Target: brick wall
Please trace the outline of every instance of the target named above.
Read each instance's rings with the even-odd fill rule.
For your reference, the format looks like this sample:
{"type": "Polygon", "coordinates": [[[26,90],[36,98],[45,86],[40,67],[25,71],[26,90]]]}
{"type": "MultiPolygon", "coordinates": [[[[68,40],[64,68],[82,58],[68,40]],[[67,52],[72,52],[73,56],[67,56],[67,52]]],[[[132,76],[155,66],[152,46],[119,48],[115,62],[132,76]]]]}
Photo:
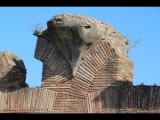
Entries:
{"type": "MultiPolygon", "coordinates": [[[[1,53],[0,62],[1,87],[0,94],[0,113],[160,113],[160,86],[147,86],[143,85],[135,86],[132,85],[132,74],[133,63],[128,60],[113,56],[107,59],[103,63],[95,63],[94,59],[96,59],[92,53],[93,58],[89,60],[93,62],[87,61],[91,52],[90,52],[78,67],[76,76],[71,76],[66,79],[66,76],[72,71],[66,72],[68,74],[57,74],[59,70],[50,69],[49,66],[43,63],[42,88],[22,88],[25,83],[25,76],[26,70],[22,60],[17,57],[9,52],[6,51],[1,53]],[[14,84],[15,80],[19,80],[18,84],[14,84]],[[88,79],[87,75],[88,76],[93,79],[88,79]],[[59,77],[62,78],[59,82],[59,77]],[[92,75],[90,75],[88,69],[92,75]],[[77,73],[79,72],[82,74],[77,73]]],[[[98,55],[100,56],[100,54],[95,54],[98,55]]],[[[99,59],[103,57],[101,56],[99,59]]]]}
{"type": "Polygon", "coordinates": [[[89,93],[86,100],[87,104],[86,103],[88,112],[93,113],[160,113],[160,87],[158,86],[147,86],[143,85],[143,86],[122,85],[122,86],[109,87],[103,90],[98,91],[89,93]]]}
{"type": "Polygon", "coordinates": [[[56,92],[52,90],[40,88],[24,88],[20,89],[16,88],[7,88],[9,89],[4,89],[0,91],[0,113],[33,113],[37,112],[39,113],[48,112],[53,112],[53,105],[55,100],[56,92]]]}
{"type": "Polygon", "coordinates": [[[132,69],[133,71],[133,63],[130,61],[120,58],[116,57],[118,58],[113,58],[109,59],[105,62],[104,63],[102,68],[101,66],[101,68],[95,76],[93,81],[91,85],[90,86],[90,90],[88,91],[93,92],[94,92],[94,91],[107,88],[107,87],[113,85],[111,86],[116,86],[126,84],[132,84],[133,73],[132,69]]]}
{"type": "Polygon", "coordinates": [[[0,52],[0,89],[11,87],[21,87],[19,88],[23,87],[27,87],[27,84],[25,83],[26,75],[26,69],[22,60],[13,54],[8,51],[3,51],[5,52],[0,52]]]}
{"type": "Polygon", "coordinates": [[[49,88],[55,90],[62,89],[62,88],[56,86],[63,86],[63,91],[66,89],[71,91],[69,91],[72,96],[76,96],[81,98],[85,98],[89,91],[94,91],[98,89],[102,89],[101,83],[102,85],[103,83],[103,88],[107,87],[109,84],[118,81],[125,81],[132,82],[133,72],[133,62],[127,59],[121,58],[116,54],[114,49],[111,44],[105,40],[102,40],[86,52],[86,53],[83,57],[80,64],[76,67],[75,71],[72,71],[70,65],[66,59],[56,47],[48,39],[39,37],[37,41],[35,53],[35,58],[43,62],[42,84],[42,87],[47,88],[49,88]]]}
{"type": "Polygon", "coordinates": [[[111,86],[103,90],[98,90],[94,92],[90,92],[85,99],[81,98],[75,98],[69,99],[72,97],[62,92],[58,94],[57,93],[56,91],[43,88],[28,88],[18,89],[12,88],[4,89],[0,91],[0,113],[160,113],[160,87],[158,86],[134,86],[128,85],[124,86],[115,87],[111,86]],[[60,98],[61,99],[56,99],[56,98],[60,98]]]}

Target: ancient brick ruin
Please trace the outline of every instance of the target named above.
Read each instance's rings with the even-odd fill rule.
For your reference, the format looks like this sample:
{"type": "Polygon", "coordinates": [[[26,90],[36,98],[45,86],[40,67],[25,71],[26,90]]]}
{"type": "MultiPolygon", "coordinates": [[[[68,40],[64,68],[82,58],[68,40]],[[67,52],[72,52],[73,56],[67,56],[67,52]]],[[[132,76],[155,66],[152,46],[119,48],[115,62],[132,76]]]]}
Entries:
{"type": "Polygon", "coordinates": [[[129,60],[126,47],[127,45],[127,39],[110,25],[86,16],[81,15],[61,14],[56,16],[47,22],[47,29],[41,32],[33,33],[38,37],[34,57],[39,60],[42,61],[43,65],[42,81],[41,88],[29,88],[25,82],[26,70],[22,60],[11,53],[7,51],[0,53],[0,113],[159,113],[160,99],[160,86],[147,86],[143,85],[135,86],[132,85],[133,73],[133,62],[129,60]]]}
{"type": "Polygon", "coordinates": [[[21,88],[29,86],[25,83],[26,75],[26,69],[22,60],[20,59],[19,58],[8,51],[3,51],[5,52],[0,52],[0,89],[11,88],[21,88]]]}

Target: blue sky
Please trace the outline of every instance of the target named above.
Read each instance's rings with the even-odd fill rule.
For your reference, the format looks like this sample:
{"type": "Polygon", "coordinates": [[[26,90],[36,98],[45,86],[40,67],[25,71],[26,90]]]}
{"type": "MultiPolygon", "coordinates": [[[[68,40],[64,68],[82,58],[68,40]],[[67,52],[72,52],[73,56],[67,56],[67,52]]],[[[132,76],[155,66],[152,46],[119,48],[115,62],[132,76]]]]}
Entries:
{"type": "Polygon", "coordinates": [[[36,24],[41,25],[44,29],[46,26],[46,22],[50,19],[55,15],[63,13],[81,14],[92,17],[96,19],[110,24],[122,34],[127,37],[130,41],[134,41],[140,39],[141,42],[129,52],[129,57],[134,63],[134,69],[133,84],[136,85],[143,83],[146,85],[151,85],[155,84],[160,85],[160,7],[0,7],[0,16],[1,14],[0,23],[0,53],[7,50],[19,57],[23,60],[27,70],[26,82],[28,83],[30,87],[37,86],[41,86],[42,68],[42,63],[38,60],[34,58],[34,54],[37,38],[33,34],[33,30],[36,24]]]}

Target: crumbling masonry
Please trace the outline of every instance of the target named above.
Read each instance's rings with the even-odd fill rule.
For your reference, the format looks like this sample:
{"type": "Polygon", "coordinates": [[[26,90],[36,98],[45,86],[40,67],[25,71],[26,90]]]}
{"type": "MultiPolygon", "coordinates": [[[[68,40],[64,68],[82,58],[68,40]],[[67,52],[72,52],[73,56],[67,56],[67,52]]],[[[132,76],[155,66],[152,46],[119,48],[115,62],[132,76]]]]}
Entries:
{"type": "Polygon", "coordinates": [[[38,37],[34,57],[39,60],[42,61],[43,65],[42,81],[41,88],[29,88],[25,82],[26,74],[25,66],[22,60],[8,51],[2,52],[0,54],[0,113],[160,113],[160,86],[147,86],[143,85],[135,86],[132,85],[133,71],[133,62],[128,59],[126,47],[128,43],[125,37],[122,35],[110,25],[83,15],[67,14],[60,14],[55,16],[47,22],[47,29],[33,34],[38,37]]]}

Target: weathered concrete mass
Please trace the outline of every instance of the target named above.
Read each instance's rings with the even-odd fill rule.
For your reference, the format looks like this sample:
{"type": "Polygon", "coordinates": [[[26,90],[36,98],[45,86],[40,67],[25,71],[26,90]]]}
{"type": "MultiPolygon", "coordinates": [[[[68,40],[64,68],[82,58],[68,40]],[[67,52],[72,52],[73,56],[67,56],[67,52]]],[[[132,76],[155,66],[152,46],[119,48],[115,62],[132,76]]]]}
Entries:
{"type": "Polygon", "coordinates": [[[112,46],[117,54],[119,56],[123,58],[127,58],[127,48],[126,50],[127,39],[123,36],[115,29],[110,25],[106,23],[100,21],[89,17],[88,16],[72,14],[61,14],[54,16],[52,19],[47,22],[47,29],[45,30],[41,33],[36,36],[43,37],[44,37],[50,40],[61,52],[65,57],[69,63],[74,73],[74,70],[79,64],[87,50],[88,50],[98,42],[104,39],[112,44],[112,46]]]}

